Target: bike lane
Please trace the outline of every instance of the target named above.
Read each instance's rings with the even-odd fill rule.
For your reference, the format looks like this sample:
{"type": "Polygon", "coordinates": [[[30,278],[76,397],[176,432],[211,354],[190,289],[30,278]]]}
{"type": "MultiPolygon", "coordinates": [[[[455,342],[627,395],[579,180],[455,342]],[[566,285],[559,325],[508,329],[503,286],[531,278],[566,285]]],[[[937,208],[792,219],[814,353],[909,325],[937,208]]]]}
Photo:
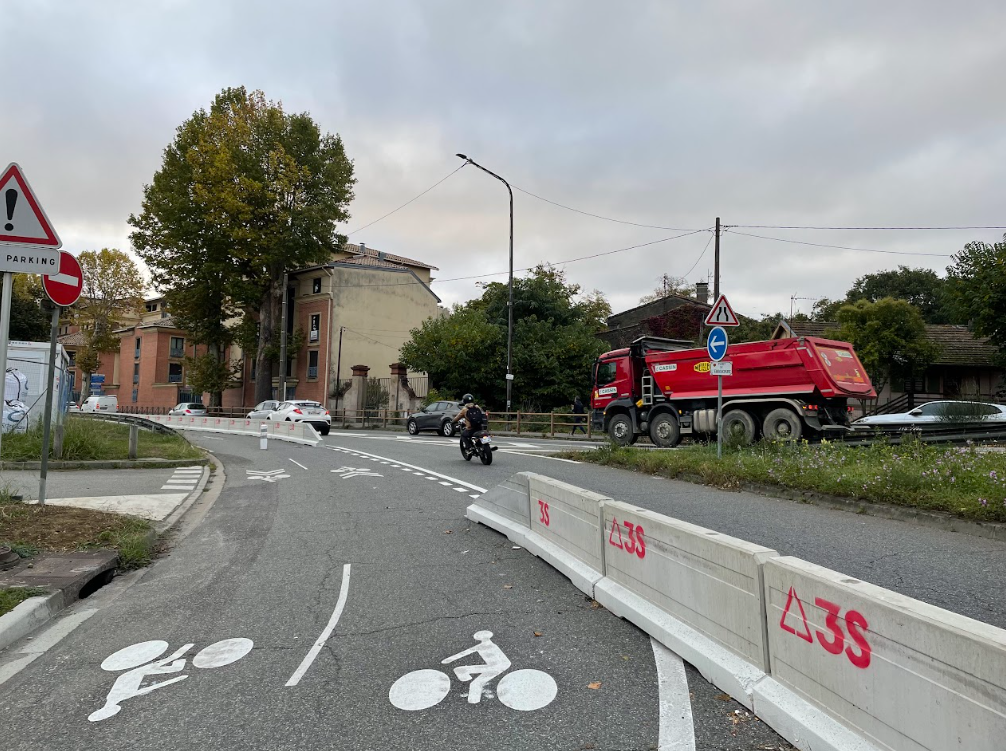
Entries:
{"type": "Polygon", "coordinates": [[[463,519],[471,489],[395,463],[363,462],[341,453],[271,442],[269,452],[259,452],[254,439],[231,438],[206,444],[223,460],[229,477],[223,492],[201,525],[136,583],[0,688],[6,748],[127,748],[274,749],[389,748],[504,749],[543,748],[656,749],[660,735],[660,700],[652,647],[647,636],[594,605],[557,573],[495,533],[463,519]],[[396,682],[415,671],[436,677],[433,685],[396,682]],[[464,678],[487,679],[475,692],[464,678]],[[443,662],[478,645],[482,654],[471,653],[443,662]],[[479,665],[494,667],[498,675],[485,675],[479,665]]]}

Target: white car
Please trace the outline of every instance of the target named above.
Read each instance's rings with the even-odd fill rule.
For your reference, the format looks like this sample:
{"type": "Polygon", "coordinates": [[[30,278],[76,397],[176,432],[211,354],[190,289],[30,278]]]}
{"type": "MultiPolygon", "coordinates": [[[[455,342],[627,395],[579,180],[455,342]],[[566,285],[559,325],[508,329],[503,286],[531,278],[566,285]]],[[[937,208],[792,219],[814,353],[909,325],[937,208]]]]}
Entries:
{"type": "Polygon", "coordinates": [[[268,420],[279,421],[306,422],[310,424],[323,436],[329,434],[331,425],[331,418],[328,410],[316,401],[306,400],[290,400],[280,403],[269,415],[268,420]]]}
{"type": "Polygon", "coordinates": [[[908,412],[868,416],[855,421],[853,426],[890,426],[969,422],[1006,421],[1006,405],[969,401],[941,400],[926,403],[908,412]]]}
{"type": "Polygon", "coordinates": [[[248,413],[247,418],[250,419],[257,419],[261,420],[268,419],[273,411],[279,406],[280,402],[276,400],[266,400],[257,405],[248,413]]]}
{"type": "Polygon", "coordinates": [[[199,403],[179,403],[168,412],[169,415],[207,416],[207,409],[203,404],[199,403]]]}

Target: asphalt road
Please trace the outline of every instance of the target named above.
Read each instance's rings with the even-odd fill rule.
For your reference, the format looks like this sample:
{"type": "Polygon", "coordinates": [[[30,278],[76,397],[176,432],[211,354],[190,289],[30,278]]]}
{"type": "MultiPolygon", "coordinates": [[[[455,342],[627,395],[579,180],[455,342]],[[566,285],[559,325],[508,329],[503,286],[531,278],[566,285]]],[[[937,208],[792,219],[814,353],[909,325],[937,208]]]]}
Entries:
{"type": "MultiPolygon", "coordinates": [[[[254,749],[681,749],[752,751],[788,747],[767,728],[665,651],[658,659],[648,636],[589,601],[562,576],[497,533],[463,519],[470,497],[521,468],[563,476],[588,487],[599,477],[621,478],[621,473],[506,451],[537,451],[537,447],[506,446],[492,467],[465,463],[455,447],[431,437],[413,441],[335,435],[314,449],[273,440],[265,453],[251,437],[191,438],[215,452],[228,473],[225,487],[201,524],[118,596],[79,603],[52,627],[70,632],[0,686],[5,748],[254,749]],[[84,607],[94,614],[69,631],[84,607]]],[[[16,645],[0,655],[0,676],[8,676],[16,645]]]]}

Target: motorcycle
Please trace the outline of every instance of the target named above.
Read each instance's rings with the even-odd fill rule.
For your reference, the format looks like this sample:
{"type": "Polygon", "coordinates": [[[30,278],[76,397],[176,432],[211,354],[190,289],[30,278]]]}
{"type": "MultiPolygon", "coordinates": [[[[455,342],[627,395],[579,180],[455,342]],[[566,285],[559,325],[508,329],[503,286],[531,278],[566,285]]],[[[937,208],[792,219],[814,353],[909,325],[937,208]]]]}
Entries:
{"type": "Polygon", "coordinates": [[[497,447],[492,445],[491,436],[487,430],[477,430],[473,434],[466,449],[464,437],[461,439],[460,448],[462,455],[466,461],[470,461],[477,454],[484,465],[491,465],[493,458],[493,452],[497,451],[497,447]]]}

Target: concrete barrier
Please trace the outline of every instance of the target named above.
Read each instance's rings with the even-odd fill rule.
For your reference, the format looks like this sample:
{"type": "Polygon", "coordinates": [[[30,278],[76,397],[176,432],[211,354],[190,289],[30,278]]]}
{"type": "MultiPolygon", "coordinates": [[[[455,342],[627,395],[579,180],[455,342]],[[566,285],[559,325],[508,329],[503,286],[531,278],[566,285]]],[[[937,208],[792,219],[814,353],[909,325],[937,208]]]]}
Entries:
{"type": "Polygon", "coordinates": [[[593,598],[595,585],[604,575],[604,559],[601,541],[602,505],[612,499],[538,474],[529,474],[530,528],[525,544],[529,551],[544,559],[568,577],[581,590],[593,598]]]}
{"type": "Polygon", "coordinates": [[[310,424],[303,422],[281,422],[240,418],[228,418],[208,416],[153,415],[144,417],[149,420],[180,429],[209,432],[230,433],[241,435],[259,436],[260,425],[266,424],[269,436],[280,440],[314,446],[321,441],[321,437],[310,424]]]}
{"type": "Polygon", "coordinates": [[[507,536],[511,541],[524,546],[530,526],[529,497],[529,479],[532,473],[522,472],[514,475],[506,481],[484,493],[466,509],[466,518],[489,527],[507,536]]]}
{"type": "Polygon", "coordinates": [[[772,677],[756,689],[755,709],[770,725],[789,738],[785,724],[794,714],[779,686],[837,719],[843,726],[854,729],[876,747],[896,751],[991,751],[1006,748],[1006,631],[794,558],[781,557],[767,560],[763,568],[772,677]]]}
{"type": "Polygon", "coordinates": [[[778,554],[773,550],[620,502],[606,502],[603,506],[604,562],[606,578],[597,584],[595,598],[607,608],[637,624],[696,667],[709,680],[751,708],[754,684],[765,676],[769,662],[765,632],[761,565],[778,554]]]}

